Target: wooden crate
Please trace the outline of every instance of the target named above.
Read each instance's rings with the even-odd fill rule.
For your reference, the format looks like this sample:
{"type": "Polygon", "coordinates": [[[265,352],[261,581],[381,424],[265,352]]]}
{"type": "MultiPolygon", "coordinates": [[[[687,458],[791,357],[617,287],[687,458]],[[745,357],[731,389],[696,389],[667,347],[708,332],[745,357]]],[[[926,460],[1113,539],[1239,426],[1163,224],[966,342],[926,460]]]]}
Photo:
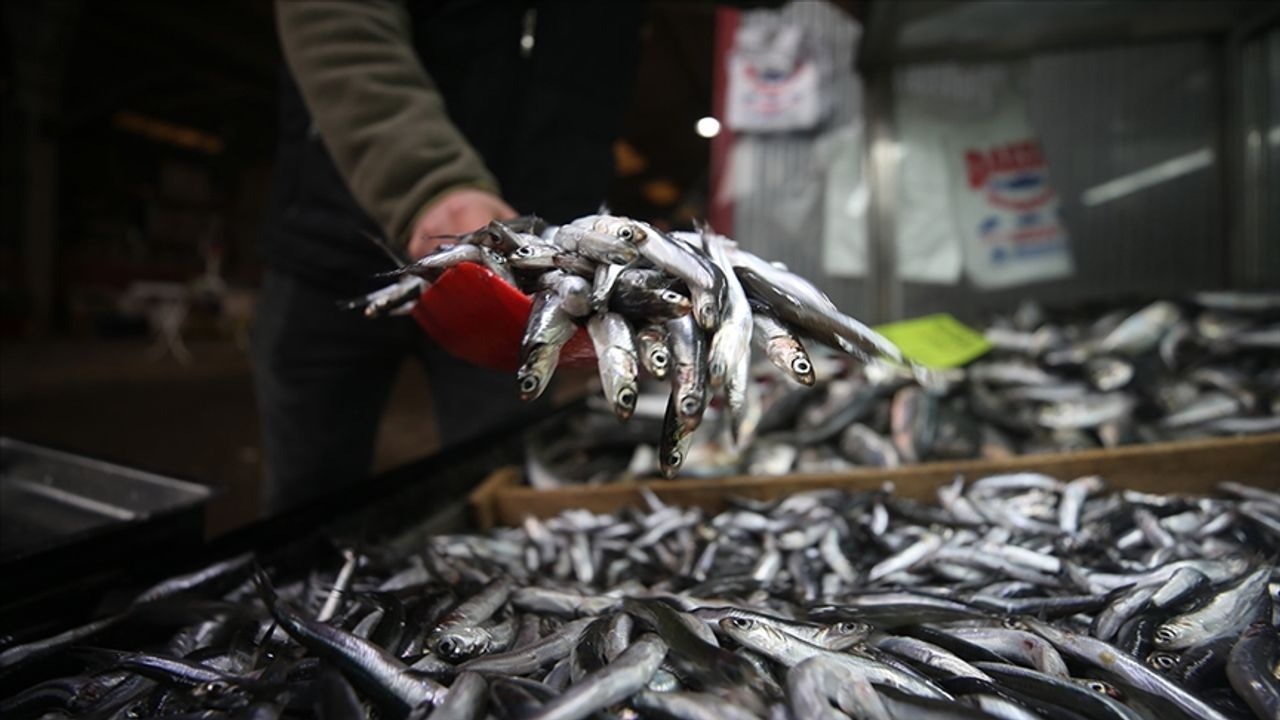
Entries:
{"type": "Polygon", "coordinates": [[[1104,476],[1110,487],[1156,492],[1212,493],[1218,481],[1230,480],[1280,490],[1280,433],[1262,436],[1129,446],[1113,449],[1030,456],[998,461],[977,460],[931,463],[891,469],[862,469],[830,474],[799,474],[775,477],[738,476],[701,480],[661,480],[541,490],[522,485],[521,469],[512,465],[498,469],[470,494],[473,519],[481,529],[520,523],[526,515],[549,517],[569,508],[582,508],[602,514],[642,503],[639,488],[645,485],[664,501],[683,506],[697,506],[714,513],[722,509],[730,496],[764,499],[817,488],[876,489],[891,481],[897,494],[923,500],[934,499],[936,488],[953,480],[958,474],[970,478],[1016,471],[1035,471],[1066,479],[1093,474],[1104,476]]]}

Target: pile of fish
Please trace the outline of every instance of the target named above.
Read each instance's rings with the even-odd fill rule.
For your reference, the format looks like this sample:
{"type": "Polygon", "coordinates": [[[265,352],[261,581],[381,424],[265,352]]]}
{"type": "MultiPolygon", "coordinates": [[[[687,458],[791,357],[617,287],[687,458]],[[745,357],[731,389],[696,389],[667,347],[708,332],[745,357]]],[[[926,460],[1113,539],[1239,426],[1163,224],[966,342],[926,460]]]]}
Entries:
{"type": "MultiPolygon", "coordinates": [[[[857,466],[890,467],[924,461],[976,458],[1005,459],[1012,456],[1227,435],[1280,432],[1280,295],[1200,292],[1182,303],[1163,301],[1101,313],[1049,314],[1035,304],[1025,303],[1010,317],[997,319],[984,331],[994,349],[967,367],[932,373],[925,385],[903,367],[881,361],[855,362],[814,352],[811,365],[819,380],[811,387],[797,386],[765,364],[757,367],[747,391],[760,411],[749,414],[736,439],[715,421],[704,424],[681,472],[688,476],[840,471],[857,466]]],[[[548,431],[536,431],[529,444],[528,481],[539,487],[646,477],[659,472],[650,439],[659,406],[643,389],[635,415],[650,426],[633,429],[609,427],[611,419],[599,412],[555,420],[548,431]]]]}
{"type": "Polygon", "coordinates": [[[0,649],[0,677],[20,671],[41,681],[0,702],[0,716],[265,718],[308,716],[354,718],[807,718],[1070,720],[1280,718],[1280,568],[1280,493],[1224,481],[1219,498],[1107,491],[1098,476],[1063,480],[1024,472],[945,485],[933,505],[879,492],[811,491],[771,501],[733,501],[718,515],[665,504],[649,493],[645,507],[602,516],[578,509],[486,535],[439,536],[400,552],[396,543],[342,551],[300,580],[273,579],[247,555],[165,582],[140,595],[126,612],[47,640],[0,649]],[[153,643],[113,648],[112,637],[153,643]],[[158,635],[156,628],[176,621],[180,630],[158,635]],[[41,667],[63,672],[39,678],[41,667]]]}
{"type": "Polygon", "coordinates": [[[723,390],[730,430],[737,436],[749,421],[748,384],[753,340],[779,369],[803,385],[814,384],[813,364],[800,337],[812,339],[864,361],[877,357],[906,366],[897,346],[841,310],[812,283],[737,246],[732,240],[707,230],[665,233],[642,221],[599,213],[553,227],[532,216],[494,223],[394,272],[398,282],[349,303],[371,317],[410,312],[427,283],[458,263],[476,263],[534,298],[520,349],[517,379],[520,397],[528,402],[542,395],[556,369],[562,349],[580,327],[587,329],[596,353],[603,390],[615,416],[626,422],[635,410],[641,366],[655,379],[669,379],[671,388],[659,444],[662,472],[674,476],[688,451],[690,435],[699,425],[713,393],[723,390]]]}

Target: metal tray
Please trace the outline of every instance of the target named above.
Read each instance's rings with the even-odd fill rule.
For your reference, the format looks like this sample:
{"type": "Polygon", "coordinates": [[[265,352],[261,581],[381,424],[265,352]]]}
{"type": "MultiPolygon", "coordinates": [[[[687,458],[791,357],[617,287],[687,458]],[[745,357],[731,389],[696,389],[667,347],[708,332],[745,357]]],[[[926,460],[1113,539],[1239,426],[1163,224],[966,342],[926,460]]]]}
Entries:
{"type": "Polygon", "coordinates": [[[169,560],[198,549],[203,545],[205,506],[214,492],[208,487],[8,438],[0,438],[0,578],[0,628],[35,627],[42,620],[59,617],[72,618],[84,609],[92,588],[100,590],[140,567],[169,560]]]}
{"type": "Polygon", "coordinates": [[[159,514],[174,512],[207,502],[212,492],[207,487],[105,462],[37,446],[8,438],[0,438],[0,563],[48,548],[124,523],[141,522],[159,514]]]}

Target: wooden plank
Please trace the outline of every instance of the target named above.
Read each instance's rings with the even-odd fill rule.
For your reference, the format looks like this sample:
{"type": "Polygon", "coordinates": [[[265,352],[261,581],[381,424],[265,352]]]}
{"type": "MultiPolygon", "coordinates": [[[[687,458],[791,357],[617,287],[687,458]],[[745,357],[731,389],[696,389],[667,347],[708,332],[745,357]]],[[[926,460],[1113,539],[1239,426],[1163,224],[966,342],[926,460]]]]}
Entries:
{"type": "Polygon", "coordinates": [[[1040,472],[1064,479],[1096,474],[1105,477],[1110,487],[1165,493],[1212,493],[1219,481],[1231,480],[1280,490],[1280,433],[1260,436],[1142,445],[1103,450],[1024,457],[1001,461],[975,460],[925,464],[891,469],[862,469],[833,474],[801,474],[777,477],[731,477],[700,480],[664,480],[540,490],[521,485],[521,469],[507,466],[493,473],[470,497],[475,519],[480,528],[519,524],[527,514],[546,518],[568,508],[581,508],[600,513],[612,512],[628,506],[641,504],[640,487],[647,487],[664,501],[685,506],[698,506],[710,512],[722,510],[728,497],[768,499],[800,491],[835,487],[853,490],[878,489],[891,482],[897,494],[923,500],[933,499],[937,488],[960,475],[970,478],[1019,471],[1040,472]]]}

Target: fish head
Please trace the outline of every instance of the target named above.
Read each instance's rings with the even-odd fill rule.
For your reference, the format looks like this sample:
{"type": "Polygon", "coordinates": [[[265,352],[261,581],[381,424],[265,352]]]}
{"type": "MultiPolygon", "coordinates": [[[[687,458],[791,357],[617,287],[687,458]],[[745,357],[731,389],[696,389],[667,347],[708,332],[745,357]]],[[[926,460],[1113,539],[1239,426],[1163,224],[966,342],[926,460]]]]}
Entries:
{"type": "Polygon", "coordinates": [[[620,240],[637,245],[641,244],[647,240],[648,236],[646,229],[634,223],[626,222],[618,223],[613,234],[620,240]]]}
{"type": "Polygon", "coordinates": [[[634,384],[624,384],[616,390],[613,400],[613,407],[616,415],[619,419],[624,421],[630,418],[635,409],[637,397],[637,390],[634,384]]]}
{"type": "Polygon", "coordinates": [[[766,653],[781,646],[784,639],[776,629],[753,618],[733,615],[720,620],[718,624],[721,630],[727,635],[739,643],[751,649],[766,653]]]}
{"type": "Polygon", "coordinates": [[[1149,654],[1145,661],[1148,666],[1157,671],[1166,673],[1174,670],[1177,666],[1179,662],[1179,657],[1173,653],[1161,651],[1156,651],[1149,654]]]}
{"type": "Polygon", "coordinates": [[[521,268],[549,268],[554,266],[553,259],[559,253],[559,249],[553,246],[528,244],[519,248],[511,255],[509,263],[512,267],[521,268]]]}
{"type": "Polygon", "coordinates": [[[650,348],[646,355],[649,369],[654,376],[659,379],[665,379],[670,362],[669,352],[666,348],[659,345],[650,348]]]}
{"type": "Polygon", "coordinates": [[[824,640],[824,644],[828,649],[837,650],[844,650],[852,647],[866,640],[872,632],[873,626],[866,622],[860,621],[841,621],[823,628],[820,634],[824,640]]]}
{"type": "Polygon", "coordinates": [[[1125,700],[1125,695],[1115,686],[1108,682],[1102,680],[1090,678],[1075,679],[1071,680],[1082,687],[1122,702],[1125,700]]]}
{"type": "Polygon", "coordinates": [[[625,265],[638,258],[639,252],[635,245],[616,234],[605,233],[592,230],[582,230],[577,238],[578,246],[580,252],[616,265],[625,265]]]}
{"type": "Polygon", "coordinates": [[[812,386],[817,382],[811,361],[806,354],[795,354],[791,358],[788,365],[795,379],[807,386],[812,386]]]}
{"type": "Polygon", "coordinates": [[[549,381],[549,374],[542,369],[545,363],[540,361],[540,353],[536,352],[530,353],[530,359],[521,366],[517,372],[517,379],[519,396],[522,401],[529,402],[535,399],[541,395],[549,381]]]}
{"type": "Polygon", "coordinates": [[[704,392],[698,388],[690,388],[682,392],[678,401],[679,414],[686,418],[691,418],[699,416],[706,406],[706,401],[704,392]]]}
{"type": "Polygon", "coordinates": [[[1175,620],[1171,620],[1157,627],[1153,634],[1153,643],[1158,647],[1170,647],[1176,644],[1186,633],[1188,629],[1185,623],[1175,620]]]}
{"type": "Polygon", "coordinates": [[[233,684],[224,680],[212,680],[198,685],[190,691],[192,696],[205,699],[208,701],[216,699],[225,698],[236,690],[233,684]]]}
{"type": "Polygon", "coordinates": [[[487,651],[492,641],[492,637],[488,631],[479,627],[460,627],[436,633],[430,643],[432,651],[449,662],[459,662],[481,654],[487,651]]]}
{"type": "Polygon", "coordinates": [[[676,317],[688,314],[692,308],[691,301],[685,296],[673,290],[661,290],[658,297],[668,306],[670,310],[676,317]]]}
{"type": "Polygon", "coordinates": [[[708,294],[704,294],[694,303],[694,314],[699,326],[707,330],[713,330],[718,326],[720,317],[719,306],[715,299],[714,295],[708,294]]]}
{"type": "Polygon", "coordinates": [[[685,428],[685,424],[678,420],[674,397],[668,401],[663,424],[662,434],[659,446],[659,466],[665,478],[672,478],[677,474],[686,457],[692,434],[685,428]]]}

